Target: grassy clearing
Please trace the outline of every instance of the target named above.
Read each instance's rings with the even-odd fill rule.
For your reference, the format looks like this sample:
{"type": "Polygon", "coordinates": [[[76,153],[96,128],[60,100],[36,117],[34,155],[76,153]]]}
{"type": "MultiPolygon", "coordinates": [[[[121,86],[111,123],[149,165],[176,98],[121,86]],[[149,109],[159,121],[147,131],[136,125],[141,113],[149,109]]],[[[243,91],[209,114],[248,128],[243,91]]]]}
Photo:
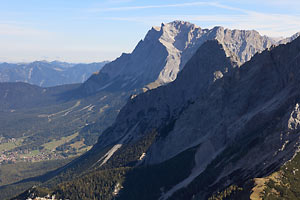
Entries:
{"type": "Polygon", "coordinates": [[[72,144],[70,144],[71,147],[77,149],[78,150],[86,146],[84,143],[84,139],[79,141],[78,141],[72,144]]]}
{"type": "Polygon", "coordinates": [[[261,178],[256,178],[254,179],[255,183],[255,187],[252,189],[252,193],[250,197],[251,200],[262,200],[264,190],[266,189],[266,183],[270,182],[268,181],[273,181],[278,185],[282,184],[281,183],[280,181],[281,177],[281,174],[278,172],[276,172],[267,177],[261,178]]]}
{"type": "Polygon", "coordinates": [[[17,139],[14,141],[7,142],[5,143],[1,143],[0,146],[0,151],[8,151],[13,149],[21,145],[23,141],[23,139],[17,139]]]}
{"type": "Polygon", "coordinates": [[[85,152],[91,149],[93,147],[91,146],[87,146],[84,142],[84,137],[82,140],[75,142],[69,145],[71,147],[74,149],[76,149],[77,154],[75,155],[80,155],[85,152]]]}
{"type": "Polygon", "coordinates": [[[38,150],[34,150],[32,151],[28,152],[30,153],[25,154],[21,154],[21,157],[25,158],[26,156],[26,158],[33,157],[40,154],[41,152],[38,150]]]}
{"type": "Polygon", "coordinates": [[[47,149],[51,151],[54,151],[57,147],[66,143],[77,137],[80,134],[77,132],[72,135],[65,137],[63,137],[59,140],[55,140],[55,139],[50,142],[46,143],[42,145],[45,149],[47,149]]]}

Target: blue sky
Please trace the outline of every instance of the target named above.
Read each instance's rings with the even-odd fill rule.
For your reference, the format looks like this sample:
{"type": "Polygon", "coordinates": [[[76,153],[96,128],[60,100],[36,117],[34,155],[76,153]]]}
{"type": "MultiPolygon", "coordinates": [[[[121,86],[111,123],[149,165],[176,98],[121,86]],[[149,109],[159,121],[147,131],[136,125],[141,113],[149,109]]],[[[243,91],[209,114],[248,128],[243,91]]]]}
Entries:
{"type": "Polygon", "coordinates": [[[158,26],[163,22],[168,22],[176,20],[182,20],[189,21],[203,28],[210,28],[219,25],[229,28],[242,29],[254,29],[263,34],[274,37],[289,36],[300,30],[300,0],[254,0],[250,1],[236,0],[199,1],[195,0],[167,0],[163,1],[153,0],[149,1],[143,0],[62,0],[0,0],[0,62],[27,62],[37,60],[58,60],[72,62],[92,62],[106,60],[113,60],[123,52],[131,52],[139,40],[141,40],[152,26],[158,26]]]}

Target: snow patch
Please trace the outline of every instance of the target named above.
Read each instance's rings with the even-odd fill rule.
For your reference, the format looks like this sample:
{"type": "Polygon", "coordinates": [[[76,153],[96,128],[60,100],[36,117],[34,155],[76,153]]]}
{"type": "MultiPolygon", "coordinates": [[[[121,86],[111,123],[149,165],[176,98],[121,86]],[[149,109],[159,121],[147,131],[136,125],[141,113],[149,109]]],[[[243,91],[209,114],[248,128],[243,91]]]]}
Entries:
{"type": "Polygon", "coordinates": [[[65,71],[63,69],[59,68],[54,68],[54,70],[62,72],[60,71],[65,71]]]}
{"type": "Polygon", "coordinates": [[[139,158],[138,160],[141,161],[145,158],[146,154],[147,153],[143,153],[139,158]]]}
{"type": "Polygon", "coordinates": [[[32,76],[32,74],[33,68],[31,68],[29,69],[28,80],[30,80],[32,76]]]}

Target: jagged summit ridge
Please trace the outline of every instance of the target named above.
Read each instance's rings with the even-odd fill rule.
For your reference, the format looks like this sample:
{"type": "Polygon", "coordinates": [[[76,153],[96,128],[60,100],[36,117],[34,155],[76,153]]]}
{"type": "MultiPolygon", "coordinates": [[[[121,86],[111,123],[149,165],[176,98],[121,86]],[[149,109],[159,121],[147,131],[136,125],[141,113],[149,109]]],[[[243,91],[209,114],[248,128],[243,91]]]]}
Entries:
{"type": "Polygon", "coordinates": [[[215,39],[224,44],[229,51],[236,55],[240,64],[249,60],[255,53],[260,52],[276,43],[273,39],[268,37],[259,35],[258,31],[238,30],[230,30],[219,26],[211,29],[204,29],[191,23],[182,21],[175,21],[168,23],[164,23],[159,27],[153,27],[149,30],[144,39],[139,42],[131,54],[125,54],[105,66],[98,75],[92,76],[84,85],[84,89],[89,93],[101,90],[128,90],[144,88],[150,89],[166,83],[174,81],[179,73],[187,62],[201,45],[206,41],[215,39]]]}

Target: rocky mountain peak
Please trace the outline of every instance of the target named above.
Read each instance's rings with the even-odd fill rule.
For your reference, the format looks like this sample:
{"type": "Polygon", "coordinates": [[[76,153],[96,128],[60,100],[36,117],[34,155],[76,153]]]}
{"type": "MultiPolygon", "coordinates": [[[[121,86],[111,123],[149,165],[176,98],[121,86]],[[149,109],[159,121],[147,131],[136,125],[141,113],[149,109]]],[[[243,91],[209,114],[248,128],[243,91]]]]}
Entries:
{"type": "Polygon", "coordinates": [[[300,32],[298,32],[294,34],[290,37],[285,38],[281,38],[281,39],[277,41],[277,44],[285,44],[294,40],[300,36],[300,32]]]}
{"type": "Polygon", "coordinates": [[[191,42],[193,35],[192,35],[194,31],[199,32],[201,32],[201,28],[195,25],[188,22],[180,21],[175,21],[163,25],[162,28],[163,32],[161,37],[160,40],[162,43],[168,47],[168,45],[172,44],[174,45],[169,48],[174,48],[181,52],[185,50],[191,42]]]}
{"type": "MultiPolygon", "coordinates": [[[[273,39],[266,36],[261,36],[257,31],[251,30],[232,30],[219,26],[209,29],[203,29],[191,23],[183,21],[174,21],[169,23],[164,23],[159,27],[153,27],[149,30],[144,39],[139,42],[131,54],[124,54],[104,67],[99,74],[91,77],[83,86],[84,90],[88,93],[92,93],[96,91],[107,90],[131,90],[142,89],[146,90],[155,88],[175,80],[178,74],[183,68],[188,61],[202,44],[209,40],[217,40],[226,47],[226,53],[236,57],[239,66],[249,60],[255,54],[278,43],[273,39]]],[[[281,42],[286,44],[286,41],[281,42]]],[[[287,39],[292,40],[293,38],[287,39]]]]}
{"type": "MultiPolygon", "coordinates": [[[[114,185],[112,188],[121,188],[118,199],[206,199],[229,187],[250,182],[253,178],[268,175],[292,159],[299,152],[300,136],[299,128],[300,82],[300,37],[290,43],[277,46],[267,45],[273,41],[252,31],[229,30],[217,28],[213,30],[207,30],[200,46],[187,62],[175,81],[131,98],[121,110],[114,124],[101,134],[96,145],[88,152],[72,162],[60,171],[55,171],[59,175],[43,185],[49,186],[65,197],[88,194],[91,187],[85,187],[93,179],[97,186],[114,185]],[[249,62],[242,62],[248,59],[246,51],[251,54],[262,48],[268,46],[259,54],[255,54],[249,62]],[[109,171],[109,176],[100,175],[109,171]],[[119,179],[111,180],[115,175],[119,179]],[[64,180],[68,181],[60,184],[64,180]]],[[[163,37],[159,37],[158,41],[147,42],[142,40],[133,53],[120,58],[113,62],[127,61],[129,71],[135,57],[146,59],[158,57],[145,56],[140,50],[151,47],[162,50],[166,64],[172,60],[167,57],[178,52],[169,52],[174,42],[166,46],[160,41],[163,37]]],[[[99,76],[93,76],[95,82],[109,80],[111,75],[99,72],[99,76]]],[[[164,40],[176,37],[180,31],[173,35],[172,26],[166,33],[164,40]]],[[[128,72],[124,79],[122,72],[115,76],[115,81],[131,79],[128,72]]],[[[115,194],[114,189],[108,194],[104,194],[104,198],[113,199],[111,193],[115,194]]],[[[108,82],[104,83],[107,87],[116,82],[108,82]]],[[[88,197],[92,199],[96,196],[94,192],[88,197]]],[[[163,27],[158,31],[164,35],[163,27]]],[[[138,71],[139,75],[143,76],[142,72],[138,71]]],[[[181,52],[181,58],[185,53],[181,52]]],[[[117,67],[114,63],[111,67],[117,67]]]]}
{"type": "Polygon", "coordinates": [[[179,20],[174,20],[174,21],[167,23],[162,23],[162,26],[168,25],[177,27],[182,26],[196,26],[196,25],[191,23],[187,21],[179,20]]]}

